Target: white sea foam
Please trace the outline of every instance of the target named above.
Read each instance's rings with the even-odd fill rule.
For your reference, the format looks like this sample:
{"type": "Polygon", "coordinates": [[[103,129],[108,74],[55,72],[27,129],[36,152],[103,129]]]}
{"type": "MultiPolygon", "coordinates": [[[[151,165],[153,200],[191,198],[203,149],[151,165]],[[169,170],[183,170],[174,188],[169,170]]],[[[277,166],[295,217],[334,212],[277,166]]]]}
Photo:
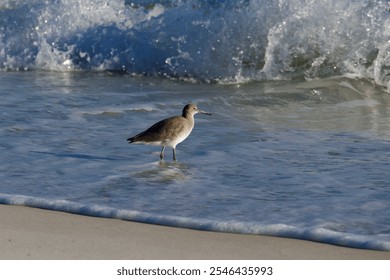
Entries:
{"type": "Polygon", "coordinates": [[[328,229],[319,227],[315,228],[298,228],[282,224],[261,225],[257,224],[234,222],[225,222],[202,219],[196,219],[173,216],[155,215],[143,212],[128,210],[123,210],[97,205],[88,205],[62,200],[51,200],[19,195],[14,195],[0,194],[0,203],[5,204],[26,206],[65,212],[74,213],[91,216],[120,219],[130,221],[194,229],[200,230],[217,231],[235,233],[255,234],[276,236],[315,241],[330,244],[367,249],[390,251],[390,241],[381,241],[376,238],[372,239],[366,236],[362,236],[332,231],[328,229]]]}
{"type": "Polygon", "coordinates": [[[216,1],[122,1],[43,0],[27,1],[5,1],[0,9],[0,69],[22,70],[27,69],[42,69],[59,71],[90,70],[99,71],[112,70],[136,74],[157,75],[180,78],[187,81],[218,81],[222,83],[243,83],[254,80],[304,78],[309,79],[345,75],[352,75],[371,79],[381,86],[389,86],[390,47],[389,36],[390,32],[389,1],[310,1],[292,0],[270,1],[266,0],[216,1]]]}

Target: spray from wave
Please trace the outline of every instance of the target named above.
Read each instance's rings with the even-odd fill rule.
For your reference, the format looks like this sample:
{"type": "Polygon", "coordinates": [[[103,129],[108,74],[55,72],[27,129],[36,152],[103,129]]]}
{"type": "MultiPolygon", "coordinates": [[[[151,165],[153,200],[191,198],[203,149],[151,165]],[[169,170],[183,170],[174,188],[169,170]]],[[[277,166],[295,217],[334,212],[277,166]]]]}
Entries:
{"type": "Polygon", "coordinates": [[[341,1],[283,0],[276,1],[260,0],[222,1],[211,0],[205,1],[182,0],[158,1],[132,1],[35,0],[31,1],[7,0],[0,5],[0,70],[98,71],[118,71],[134,74],[163,76],[200,81],[213,81],[238,83],[250,81],[281,79],[312,79],[348,75],[370,79],[390,90],[390,1],[358,0],[341,1]]]}

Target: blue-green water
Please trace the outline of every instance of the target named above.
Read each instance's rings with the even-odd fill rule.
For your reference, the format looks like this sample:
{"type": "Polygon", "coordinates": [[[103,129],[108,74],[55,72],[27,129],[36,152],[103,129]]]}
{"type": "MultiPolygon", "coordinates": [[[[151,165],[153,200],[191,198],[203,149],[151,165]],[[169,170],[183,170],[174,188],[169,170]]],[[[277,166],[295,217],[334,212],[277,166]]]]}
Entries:
{"type": "Polygon", "coordinates": [[[389,132],[389,95],[367,82],[342,78],[311,82],[268,82],[237,86],[181,83],[157,78],[135,78],[123,75],[72,73],[9,72],[0,74],[2,99],[1,106],[1,130],[0,191],[3,203],[13,203],[80,213],[204,229],[289,236],[360,247],[388,249],[390,238],[389,204],[390,194],[388,175],[390,151],[389,132]],[[197,115],[195,128],[189,138],[177,146],[178,163],[172,163],[171,151],[167,149],[165,162],[159,162],[159,147],[130,145],[125,140],[160,119],[180,113],[183,105],[194,101],[202,109],[212,112],[213,116],[197,115]]]}

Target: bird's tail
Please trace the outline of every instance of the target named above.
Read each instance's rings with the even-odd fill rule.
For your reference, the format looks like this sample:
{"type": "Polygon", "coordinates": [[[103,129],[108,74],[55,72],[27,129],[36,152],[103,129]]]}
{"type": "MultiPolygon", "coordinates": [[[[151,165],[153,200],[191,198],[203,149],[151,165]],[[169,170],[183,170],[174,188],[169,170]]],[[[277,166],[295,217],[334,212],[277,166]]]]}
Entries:
{"type": "Polygon", "coordinates": [[[135,138],[133,137],[129,138],[126,140],[130,143],[133,143],[135,138]]]}

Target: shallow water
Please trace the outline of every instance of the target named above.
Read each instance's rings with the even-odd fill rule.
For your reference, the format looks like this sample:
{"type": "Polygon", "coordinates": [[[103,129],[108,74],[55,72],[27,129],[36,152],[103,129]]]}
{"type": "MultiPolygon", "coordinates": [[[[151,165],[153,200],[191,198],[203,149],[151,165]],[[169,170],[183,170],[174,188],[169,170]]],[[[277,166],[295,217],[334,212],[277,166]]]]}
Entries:
{"type": "Polygon", "coordinates": [[[203,229],[280,235],[358,247],[389,250],[390,242],[389,198],[390,194],[388,175],[390,151],[389,133],[390,97],[383,89],[363,80],[339,77],[308,82],[279,81],[234,85],[192,84],[151,77],[135,77],[98,73],[55,73],[34,71],[30,72],[0,72],[1,112],[0,148],[2,156],[0,162],[0,195],[2,203],[13,203],[73,212],[203,229]],[[166,161],[159,162],[160,147],[129,145],[125,140],[162,118],[180,113],[183,105],[190,102],[197,103],[200,109],[211,112],[212,116],[196,115],[196,124],[191,136],[177,147],[178,163],[173,163],[170,149],[166,148],[166,161]]]}

